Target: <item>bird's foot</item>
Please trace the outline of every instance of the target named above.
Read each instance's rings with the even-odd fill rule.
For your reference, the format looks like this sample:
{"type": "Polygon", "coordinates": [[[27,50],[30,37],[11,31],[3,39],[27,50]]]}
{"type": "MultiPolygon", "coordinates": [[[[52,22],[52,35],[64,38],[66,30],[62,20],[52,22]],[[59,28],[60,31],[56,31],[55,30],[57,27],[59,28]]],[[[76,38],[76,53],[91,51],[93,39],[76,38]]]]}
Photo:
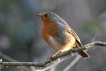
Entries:
{"type": "Polygon", "coordinates": [[[70,53],[73,57],[73,53],[71,48],[70,50],[71,52],[70,53]]]}
{"type": "Polygon", "coordinates": [[[55,63],[54,57],[52,56],[50,57],[48,57],[47,60],[53,63],[55,63]]]}

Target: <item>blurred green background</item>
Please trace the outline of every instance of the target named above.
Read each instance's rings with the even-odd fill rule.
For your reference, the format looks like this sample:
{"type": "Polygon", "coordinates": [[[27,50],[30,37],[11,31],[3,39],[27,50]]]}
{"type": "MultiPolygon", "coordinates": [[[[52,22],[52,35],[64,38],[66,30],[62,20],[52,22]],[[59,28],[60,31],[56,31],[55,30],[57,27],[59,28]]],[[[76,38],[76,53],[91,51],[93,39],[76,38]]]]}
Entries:
{"type": "MultiPolygon", "coordinates": [[[[82,42],[82,44],[85,44],[90,43],[97,30],[98,32],[98,34],[95,40],[96,42],[96,40],[105,42],[106,40],[106,0],[0,0],[0,52],[1,52],[18,61],[29,61],[27,62],[31,61],[42,62],[46,60],[49,57],[56,52],[54,49],[50,48],[48,44],[44,41],[41,35],[41,29],[42,23],[40,19],[34,15],[41,13],[42,12],[53,12],[57,14],[61,17],[68,22],[71,27],[79,36],[82,42]]],[[[82,58],[69,70],[74,71],[106,71],[106,49],[104,46],[103,48],[99,47],[93,47],[95,48],[91,48],[88,52],[91,57],[90,59],[83,60],[82,58]]],[[[56,69],[56,71],[62,71],[71,61],[75,56],[71,57],[71,58],[64,62],[64,66],[63,64],[59,65],[56,69]]],[[[9,67],[1,70],[2,71],[22,71],[15,67],[9,67]]],[[[3,59],[3,61],[8,61],[8,59],[5,59],[3,55],[0,55],[0,59],[3,59]]]]}

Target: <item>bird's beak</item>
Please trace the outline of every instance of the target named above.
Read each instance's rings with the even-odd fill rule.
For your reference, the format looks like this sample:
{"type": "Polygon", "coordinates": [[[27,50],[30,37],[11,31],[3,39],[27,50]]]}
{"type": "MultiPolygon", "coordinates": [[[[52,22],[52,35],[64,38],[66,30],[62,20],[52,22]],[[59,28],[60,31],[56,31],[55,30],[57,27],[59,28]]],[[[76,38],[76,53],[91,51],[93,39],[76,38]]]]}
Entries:
{"type": "Polygon", "coordinates": [[[40,14],[36,14],[36,16],[40,17],[40,14]]]}

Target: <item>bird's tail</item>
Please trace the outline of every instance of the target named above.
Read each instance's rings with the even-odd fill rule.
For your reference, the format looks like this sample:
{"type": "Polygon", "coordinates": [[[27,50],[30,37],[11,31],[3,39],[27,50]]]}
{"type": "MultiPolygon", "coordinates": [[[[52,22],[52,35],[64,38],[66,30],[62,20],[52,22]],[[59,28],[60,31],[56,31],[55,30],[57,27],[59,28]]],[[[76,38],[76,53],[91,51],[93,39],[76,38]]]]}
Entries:
{"type": "MultiPolygon", "coordinates": [[[[81,58],[87,59],[85,58],[90,58],[90,57],[84,50],[77,53],[79,54],[83,57],[81,58]]],[[[83,45],[78,41],[76,41],[76,47],[81,47],[83,45]]]]}
{"type": "Polygon", "coordinates": [[[91,57],[83,50],[84,51],[77,52],[85,59],[91,57]]]}

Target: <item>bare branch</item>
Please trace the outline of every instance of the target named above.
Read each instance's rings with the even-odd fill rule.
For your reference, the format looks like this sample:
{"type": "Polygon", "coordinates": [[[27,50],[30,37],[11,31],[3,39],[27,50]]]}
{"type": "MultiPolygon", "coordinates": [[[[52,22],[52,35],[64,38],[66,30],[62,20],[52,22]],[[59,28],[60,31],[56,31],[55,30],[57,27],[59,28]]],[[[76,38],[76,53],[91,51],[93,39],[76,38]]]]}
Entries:
{"type": "Polygon", "coordinates": [[[48,60],[42,63],[32,62],[0,62],[0,64],[2,67],[11,66],[29,66],[42,67],[46,66],[48,63],[52,63],[50,62],[56,60],[59,58],[63,57],[67,55],[71,55],[69,54],[72,53],[78,52],[84,50],[85,50],[94,46],[94,45],[99,46],[106,46],[106,43],[105,42],[95,41],[96,42],[92,42],[83,46],[79,48],[75,48],[71,50],[66,51],[58,55],[55,56],[55,58],[54,56],[52,60],[48,60]]]}
{"type": "Polygon", "coordinates": [[[99,31],[97,30],[94,36],[95,37],[93,37],[91,42],[93,42],[97,36],[99,31]]]}

